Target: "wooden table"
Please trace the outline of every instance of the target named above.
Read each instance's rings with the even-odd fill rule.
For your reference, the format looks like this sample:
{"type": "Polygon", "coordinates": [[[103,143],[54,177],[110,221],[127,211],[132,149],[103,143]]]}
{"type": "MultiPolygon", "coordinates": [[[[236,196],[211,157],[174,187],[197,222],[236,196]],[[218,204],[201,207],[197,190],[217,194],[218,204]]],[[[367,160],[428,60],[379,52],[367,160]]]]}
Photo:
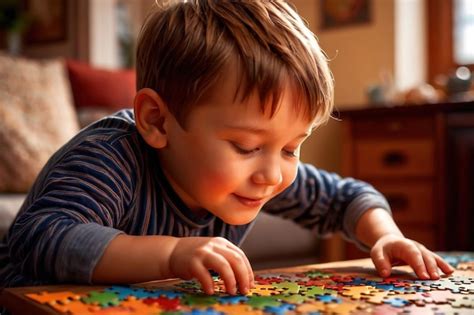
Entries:
{"type": "MultiPolygon", "coordinates": [[[[4,306],[13,314],[35,314],[39,315],[46,314],[61,314],[54,311],[50,306],[38,304],[25,296],[26,293],[38,293],[44,291],[53,292],[68,291],[72,291],[76,293],[83,293],[94,290],[100,290],[105,288],[105,286],[89,286],[67,285],[54,285],[50,286],[26,287],[11,288],[5,289],[0,293],[0,305],[4,306]]],[[[302,266],[258,271],[254,274],[259,275],[267,273],[285,273],[302,272],[306,270],[320,269],[329,270],[336,275],[344,275],[349,273],[356,274],[365,274],[367,278],[378,276],[370,259],[359,259],[354,260],[302,266]]],[[[414,274],[408,266],[394,267],[392,275],[398,277],[415,279],[414,274]]],[[[158,281],[142,284],[145,286],[155,287],[164,286],[180,282],[177,280],[169,280],[165,281],[158,281]]],[[[472,278],[474,283],[474,270],[471,270],[466,273],[466,271],[458,271],[464,276],[468,275],[472,278]]],[[[469,298],[474,299],[474,292],[468,294],[469,298]]],[[[468,310],[474,312],[474,305],[468,310]]],[[[357,313],[364,313],[360,309],[357,313]]],[[[462,308],[460,314],[463,314],[462,308]]]]}

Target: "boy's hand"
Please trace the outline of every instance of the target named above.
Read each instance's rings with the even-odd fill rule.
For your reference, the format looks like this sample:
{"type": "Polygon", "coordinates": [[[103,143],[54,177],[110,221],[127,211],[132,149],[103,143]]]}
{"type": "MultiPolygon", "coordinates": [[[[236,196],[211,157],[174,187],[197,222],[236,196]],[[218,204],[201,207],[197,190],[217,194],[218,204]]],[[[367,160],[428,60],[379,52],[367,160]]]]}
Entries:
{"type": "Polygon", "coordinates": [[[169,263],[171,272],[175,276],[186,280],[196,278],[201,284],[203,291],[208,294],[214,294],[214,283],[208,269],[211,269],[218,273],[225,284],[226,290],[229,294],[237,294],[237,284],[239,290],[242,294],[246,294],[250,288],[254,286],[254,275],[250,264],[246,256],[242,250],[224,238],[218,237],[185,237],[179,239],[171,255],[169,263]]]}
{"type": "Polygon", "coordinates": [[[383,277],[388,277],[391,272],[391,266],[405,263],[411,266],[416,274],[421,279],[431,279],[435,280],[440,278],[438,268],[445,274],[450,274],[455,270],[438,255],[432,252],[422,245],[415,241],[396,235],[388,234],[380,237],[371,250],[371,257],[378,272],[383,277]]]}

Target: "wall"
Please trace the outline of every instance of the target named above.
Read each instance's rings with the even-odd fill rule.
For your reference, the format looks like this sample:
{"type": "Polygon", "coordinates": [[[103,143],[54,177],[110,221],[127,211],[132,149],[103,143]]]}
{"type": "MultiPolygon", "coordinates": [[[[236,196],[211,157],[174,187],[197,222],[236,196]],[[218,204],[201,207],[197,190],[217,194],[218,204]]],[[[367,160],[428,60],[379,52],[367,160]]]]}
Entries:
{"type": "MultiPolygon", "coordinates": [[[[321,20],[319,15],[320,9],[319,5],[320,1],[306,0],[292,0],[299,12],[309,24],[311,29],[319,39],[319,43],[330,59],[330,66],[335,79],[335,106],[337,111],[352,108],[363,107],[366,103],[365,92],[368,85],[379,82],[382,72],[393,74],[395,65],[394,38],[394,0],[372,1],[372,19],[370,23],[344,27],[339,29],[321,30],[319,26],[321,20]]],[[[303,161],[312,163],[321,168],[339,172],[341,160],[341,138],[340,121],[332,120],[328,124],[315,131],[303,146],[302,155],[303,161]]]]}
{"type": "Polygon", "coordinates": [[[67,18],[67,35],[65,40],[53,43],[49,43],[30,45],[24,45],[22,52],[23,55],[35,58],[51,58],[59,56],[84,60],[89,60],[89,23],[88,25],[89,10],[88,1],[80,0],[66,0],[67,18]]]}

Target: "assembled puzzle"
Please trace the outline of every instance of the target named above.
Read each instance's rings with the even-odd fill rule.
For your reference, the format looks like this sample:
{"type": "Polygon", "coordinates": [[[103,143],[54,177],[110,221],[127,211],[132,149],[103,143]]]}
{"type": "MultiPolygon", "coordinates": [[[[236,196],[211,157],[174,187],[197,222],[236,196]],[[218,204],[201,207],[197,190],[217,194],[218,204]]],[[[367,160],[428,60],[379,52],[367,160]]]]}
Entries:
{"type": "Polygon", "coordinates": [[[151,283],[134,286],[112,286],[102,290],[79,294],[72,292],[46,292],[25,294],[38,303],[46,304],[60,313],[69,314],[158,314],[209,315],[232,314],[391,314],[474,314],[474,254],[462,254],[443,257],[457,269],[453,275],[436,281],[415,280],[412,273],[397,271],[392,277],[383,279],[376,276],[373,268],[359,267],[330,268],[326,269],[302,268],[300,272],[285,272],[257,273],[256,278],[256,286],[249,294],[232,296],[224,293],[222,280],[215,276],[216,294],[211,296],[203,294],[198,283],[191,281],[182,281],[164,286],[151,283]]]}

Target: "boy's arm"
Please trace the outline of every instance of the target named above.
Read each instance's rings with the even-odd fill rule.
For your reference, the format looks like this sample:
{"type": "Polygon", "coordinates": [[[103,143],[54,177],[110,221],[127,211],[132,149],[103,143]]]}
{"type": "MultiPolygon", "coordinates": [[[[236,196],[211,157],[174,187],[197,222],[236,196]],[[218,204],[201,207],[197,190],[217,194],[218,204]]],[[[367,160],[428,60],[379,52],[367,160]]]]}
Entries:
{"type": "Polygon", "coordinates": [[[214,284],[209,269],[213,270],[218,273],[225,284],[226,291],[231,294],[235,294],[238,288],[241,293],[246,294],[250,288],[254,286],[254,278],[251,266],[245,254],[236,246],[224,238],[218,237],[189,237],[179,238],[168,236],[133,236],[121,234],[111,241],[95,268],[92,277],[92,283],[133,283],[172,278],[190,279],[195,278],[201,283],[204,293],[214,294],[214,284]]]}
{"type": "Polygon", "coordinates": [[[396,265],[402,263],[406,263],[411,266],[419,278],[424,279],[439,279],[438,266],[446,275],[451,273],[455,270],[438,255],[432,252],[421,244],[412,240],[405,238],[389,214],[384,209],[374,208],[367,211],[361,216],[356,225],[356,235],[360,241],[371,248],[371,257],[377,270],[381,276],[386,277],[390,275],[392,265],[396,265]]]}
{"type": "Polygon", "coordinates": [[[365,244],[359,241],[355,233],[355,226],[359,219],[369,208],[382,208],[390,216],[390,208],[385,198],[369,184],[352,178],[342,178],[337,174],[318,169],[311,165],[299,163],[297,177],[291,186],[273,199],[264,207],[264,211],[291,219],[306,228],[313,229],[320,235],[325,235],[339,231],[343,232],[346,239],[356,242],[358,246],[368,250],[365,244]]]}

